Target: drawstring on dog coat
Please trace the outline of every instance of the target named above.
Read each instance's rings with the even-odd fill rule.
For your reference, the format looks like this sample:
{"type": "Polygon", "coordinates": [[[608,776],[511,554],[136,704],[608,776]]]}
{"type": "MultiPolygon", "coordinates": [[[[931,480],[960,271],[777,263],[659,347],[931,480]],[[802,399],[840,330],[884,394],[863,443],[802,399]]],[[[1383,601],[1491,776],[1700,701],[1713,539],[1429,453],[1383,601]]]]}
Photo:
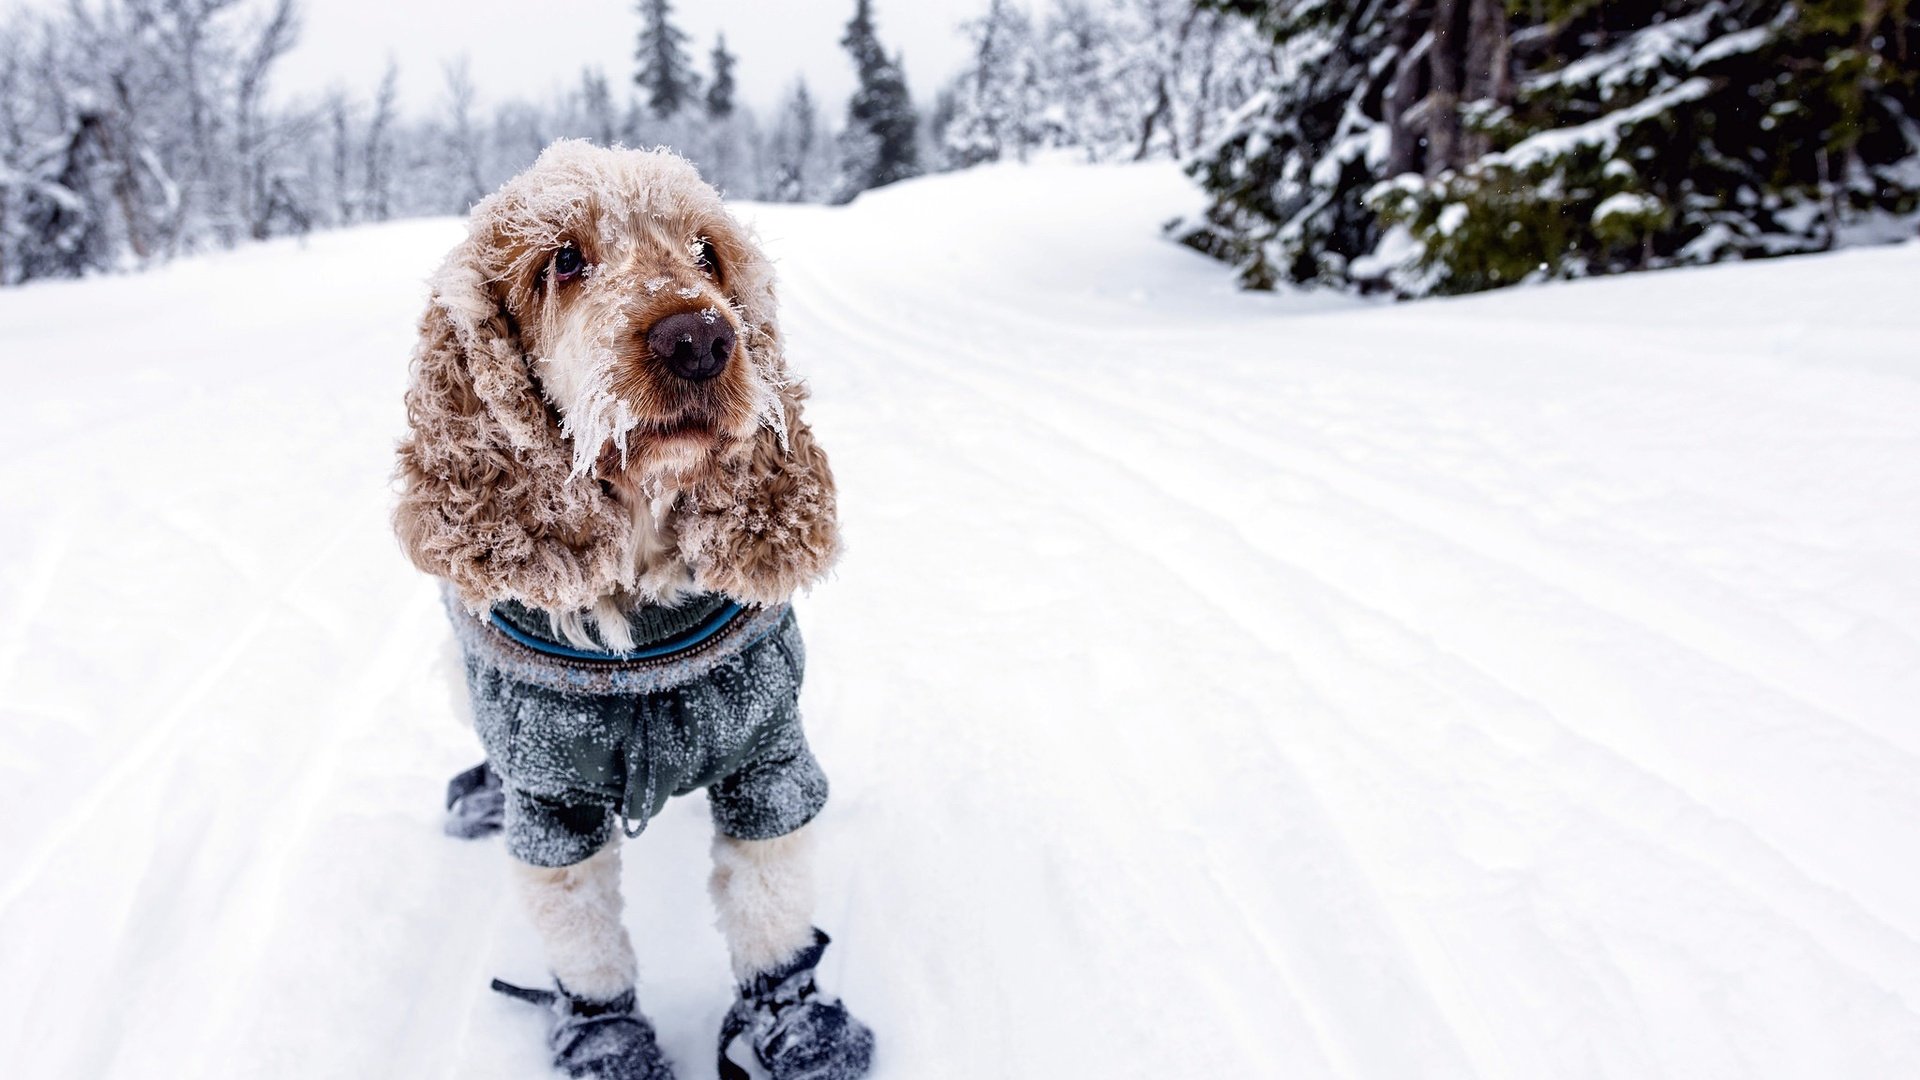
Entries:
{"type": "Polygon", "coordinates": [[[559,997],[559,993],[553,990],[526,988],[494,977],[490,985],[492,990],[505,996],[540,1006],[551,1006],[559,997]]]}

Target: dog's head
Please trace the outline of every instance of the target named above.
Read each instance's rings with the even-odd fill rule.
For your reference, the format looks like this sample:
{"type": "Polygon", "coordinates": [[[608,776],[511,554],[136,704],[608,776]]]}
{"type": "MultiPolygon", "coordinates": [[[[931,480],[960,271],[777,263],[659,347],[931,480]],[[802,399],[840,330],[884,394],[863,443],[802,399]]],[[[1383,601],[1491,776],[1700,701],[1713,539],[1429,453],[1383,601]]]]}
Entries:
{"type": "Polygon", "coordinates": [[[518,332],[518,347],[571,444],[574,474],[627,470],[655,488],[698,471],[763,425],[780,425],[776,394],[781,380],[773,320],[770,266],[691,164],[665,151],[611,151],[577,141],[554,145],[529,169],[473,209],[471,235],[437,280],[442,301],[456,320],[468,315],[476,331],[518,332]]]}
{"type": "Polygon", "coordinates": [[[555,611],[583,608],[635,583],[631,517],[612,492],[670,506],[680,551],[701,585],[751,601],[778,601],[825,569],[834,549],[832,476],[799,415],[804,392],[786,373],[775,324],[771,266],[692,165],[665,151],[609,150],[563,141],[471,212],[469,233],[436,275],[408,397],[411,434],[401,448],[402,498],[395,525],[415,564],[452,581],[471,605],[511,597],[555,611]]]}

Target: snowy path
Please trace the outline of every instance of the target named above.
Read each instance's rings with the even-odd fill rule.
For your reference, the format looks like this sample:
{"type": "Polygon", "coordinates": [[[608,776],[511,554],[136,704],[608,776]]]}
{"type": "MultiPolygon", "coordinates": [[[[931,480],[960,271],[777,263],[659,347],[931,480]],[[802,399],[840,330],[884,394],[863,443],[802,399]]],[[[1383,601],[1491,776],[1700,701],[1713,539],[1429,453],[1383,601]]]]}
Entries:
{"type": "MultiPolygon", "coordinates": [[[[1232,294],[1219,268],[1154,238],[1189,196],[1166,169],[992,169],[900,186],[846,208],[755,208],[783,274],[786,331],[842,482],[851,550],[839,577],[807,600],[809,731],[831,775],[821,920],[837,937],[826,976],[882,1032],[883,1077],[1896,1077],[1920,1072],[1920,352],[1920,245],[1390,308],[1232,294]]],[[[441,614],[385,534],[385,479],[419,282],[458,226],[430,221],[259,248],[139,277],[0,293],[0,351],[16,402],[0,445],[0,820],[16,823],[0,842],[0,1056],[14,1076],[542,1076],[537,1017],[484,991],[488,975],[538,980],[538,955],[500,885],[500,851],[438,836],[438,785],[475,754],[443,698],[441,614]]],[[[685,1076],[703,1076],[728,989],[705,895],[705,805],[684,800],[629,849],[628,892],[648,1004],[685,1076]]]]}

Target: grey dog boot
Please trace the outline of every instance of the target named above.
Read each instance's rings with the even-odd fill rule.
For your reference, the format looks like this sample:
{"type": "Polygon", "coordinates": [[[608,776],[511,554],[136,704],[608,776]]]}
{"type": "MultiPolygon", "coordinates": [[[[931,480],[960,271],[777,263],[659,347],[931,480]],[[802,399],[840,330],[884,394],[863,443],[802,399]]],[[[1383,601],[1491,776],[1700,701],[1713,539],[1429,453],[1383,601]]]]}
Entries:
{"type": "Polygon", "coordinates": [[[857,1080],[869,1072],[875,1047],[871,1029],[852,1017],[842,1003],[818,991],[813,974],[830,938],[815,928],[815,940],[779,968],[760,974],[738,988],[737,999],[723,1022],[719,1045],[719,1072],[722,1080],[751,1080],[755,1066],[773,1080],[857,1080]]]}
{"type": "Polygon", "coordinates": [[[594,1001],[569,994],[562,984],[554,991],[523,988],[495,979],[491,985],[497,992],[551,1008],[554,1018],[547,1040],[554,1053],[554,1066],[575,1080],[673,1080],[673,1071],[658,1046],[652,1025],[638,1011],[636,993],[631,989],[608,1001],[594,1001]]]}
{"type": "Polygon", "coordinates": [[[501,779],[486,760],[454,777],[447,784],[446,802],[447,816],[443,828],[448,835],[464,839],[476,839],[500,831],[504,826],[505,793],[501,779]]]}

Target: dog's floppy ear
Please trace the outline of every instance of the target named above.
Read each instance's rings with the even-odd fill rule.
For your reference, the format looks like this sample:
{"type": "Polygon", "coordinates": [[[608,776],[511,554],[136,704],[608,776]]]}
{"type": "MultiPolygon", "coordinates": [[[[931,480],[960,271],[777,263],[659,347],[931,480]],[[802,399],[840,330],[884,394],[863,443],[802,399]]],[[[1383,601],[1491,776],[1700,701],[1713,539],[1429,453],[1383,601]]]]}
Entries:
{"type": "Polygon", "coordinates": [[[582,609],[632,576],[631,562],[623,557],[632,523],[593,477],[572,475],[572,454],[532,379],[513,319],[500,302],[493,283],[499,271],[487,265],[482,229],[455,249],[433,281],[433,296],[422,322],[406,397],[409,431],[398,450],[400,495],[393,522],[404,549],[417,567],[451,582],[465,603],[476,609],[496,600],[515,599],[548,610],[582,609]]]}
{"type": "Polygon", "coordinates": [[[692,569],[697,587],[751,603],[778,604],[825,576],[840,551],[835,484],[828,462],[802,415],[807,389],[787,372],[776,322],[777,303],[772,265],[735,221],[719,232],[724,263],[733,266],[732,285],[746,333],[747,351],[759,379],[773,397],[756,435],[719,462],[715,474],[682,496],[675,515],[680,555],[692,569]]]}
{"type": "Polygon", "coordinates": [[[786,602],[798,589],[813,584],[829,570],[839,552],[835,485],[827,459],[801,414],[807,393],[803,384],[789,381],[777,391],[785,433],[764,425],[744,448],[721,463],[717,478],[690,493],[679,527],[680,552],[693,569],[697,586],[751,603],[770,604],[786,602]]]}

